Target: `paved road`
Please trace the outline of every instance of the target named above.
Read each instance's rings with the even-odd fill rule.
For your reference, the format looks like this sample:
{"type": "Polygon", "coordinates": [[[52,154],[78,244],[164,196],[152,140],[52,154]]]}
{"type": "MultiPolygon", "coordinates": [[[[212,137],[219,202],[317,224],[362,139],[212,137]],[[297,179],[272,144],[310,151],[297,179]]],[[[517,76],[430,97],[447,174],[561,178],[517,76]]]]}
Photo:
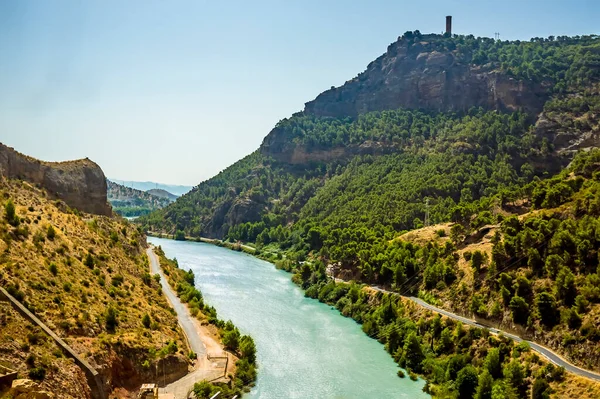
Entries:
{"type": "MultiPolygon", "coordinates": [[[[402,296],[412,301],[421,306],[466,324],[480,328],[486,329],[495,334],[501,334],[510,338],[517,342],[525,341],[529,344],[531,348],[556,365],[564,367],[568,371],[574,374],[600,382],[600,374],[598,374],[571,364],[554,352],[547,348],[534,342],[526,340],[513,334],[491,327],[483,325],[472,319],[467,318],[439,308],[429,304],[419,298],[402,296]]],[[[401,295],[375,286],[371,286],[372,289],[382,292],[395,295],[401,295]]]]}
{"type": "Polygon", "coordinates": [[[151,247],[146,250],[150,263],[152,274],[159,274],[161,278],[160,283],[162,287],[162,290],[169,302],[176,312],[179,322],[186,336],[190,348],[199,356],[206,357],[206,349],[196,329],[194,320],[187,307],[179,299],[170,286],[163,273],[159,265],[159,261],[157,256],[153,251],[151,247]]]}
{"type": "Polygon", "coordinates": [[[195,322],[186,305],[181,302],[169,284],[159,265],[159,259],[150,247],[146,251],[149,259],[152,273],[161,275],[160,283],[163,292],[176,312],[179,323],[186,336],[188,344],[193,351],[198,355],[198,362],[195,369],[190,373],[178,380],[160,389],[160,393],[166,393],[173,394],[176,399],[186,399],[196,382],[203,380],[211,381],[223,376],[224,363],[223,361],[216,362],[208,360],[206,356],[206,349],[201,337],[196,328],[195,322]]]}

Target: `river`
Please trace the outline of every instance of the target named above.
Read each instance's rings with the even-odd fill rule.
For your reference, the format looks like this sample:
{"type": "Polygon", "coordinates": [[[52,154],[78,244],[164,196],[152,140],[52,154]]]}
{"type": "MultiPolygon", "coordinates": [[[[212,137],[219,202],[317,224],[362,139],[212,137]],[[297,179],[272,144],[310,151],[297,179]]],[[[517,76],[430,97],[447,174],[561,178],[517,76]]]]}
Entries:
{"type": "Polygon", "coordinates": [[[302,290],[292,283],[290,274],[276,269],[272,264],[242,253],[204,243],[186,242],[149,237],[148,241],[162,247],[168,257],[177,257],[180,267],[193,270],[196,277],[196,285],[202,292],[207,303],[215,307],[221,320],[231,319],[241,332],[253,336],[257,347],[258,377],[256,386],[244,397],[266,399],[309,399],[422,398],[430,398],[422,391],[423,381],[414,382],[407,377],[402,379],[397,376],[398,366],[384,349],[381,344],[365,335],[358,324],[351,319],[343,317],[338,311],[313,299],[305,298],[302,290]]]}

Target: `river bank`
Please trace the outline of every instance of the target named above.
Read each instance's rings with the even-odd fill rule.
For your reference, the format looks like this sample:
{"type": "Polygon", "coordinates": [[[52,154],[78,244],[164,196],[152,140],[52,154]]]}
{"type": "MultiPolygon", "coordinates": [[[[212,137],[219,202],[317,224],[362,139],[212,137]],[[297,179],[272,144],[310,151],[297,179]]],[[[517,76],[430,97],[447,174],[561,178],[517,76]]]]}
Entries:
{"type": "Polygon", "coordinates": [[[160,266],[160,262],[152,247],[147,249],[148,256],[152,273],[160,276],[160,283],[164,294],[177,315],[179,323],[184,333],[190,350],[195,356],[195,363],[192,371],[180,379],[160,388],[160,393],[165,393],[173,394],[175,399],[186,399],[188,394],[194,387],[195,382],[204,380],[211,381],[230,382],[227,378],[228,373],[234,373],[233,363],[236,358],[232,359],[231,366],[228,361],[227,354],[219,341],[218,335],[214,328],[210,329],[210,325],[202,325],[199,320],[193,317],[188,306],[182,303],[168,282],[163,270],[160,266]],[[213,359],[218,353],[217,361],[210,359],[208,354],[213,353],[213,359]],[[225,356],[225,361],[220,360],[225,356]]]}
{"type": "Polygon", "coordinates": [[[146,232],[147,236],[159,238],[170,239],[181,241],[201,242],[210,244],[226,248],[237,251],[245,252],[249,254],[255,254],[257,250],[253,247],[245,244],[237,243],[232,243],[218,239],[214,239],[202,237],[197,237],[185,236],[179,239],[174,234],[170,234],[155,232],[146,232]]]}
{"type": "MultiPolygon", "coordinates": [[[[252,256],[271,262],[278,268],[293,272],[292,280],[305,290],[305,295],[335,307],[343,315],[353,319],[362,326],[362,330],[369,336],[378,340],[400,365],[425,378],[430,381],[424,389],[437,396],[451,394],[444,381],[439,379],[431,369],[423,369],[419,366],[412,366],[406,364],[405,346],[409,331],[403,331],[399,337],[388,332],[390,323],[373,320],[373,315],[385,311],[384,307],[386,300],[397,323],[429,326],[433,323],[440,323],[441,329],[436,335],[431,333],[428,327],[423,331],[421,326],[415,331],[420,345],[429,355],[423,352],[424,359],[429,356],[435,367],[445,369],[448,362],[465,355],[463,350],[468,350],[475,364],[484,360],[488,351],[499,346],[516,348],[520,347],[523,351],[521,357],[529,378],[524,386],[530,389],[538,379],[542,379],[550,384],[555,392],[569,392],[569,396],[576,392],[583,398],[592,397],[600,392],[600,385],[577,375],[567,374],[560,367],[551,373],[547,372],[553,365],[541,359],[529,346],[525,347],[502,335],[496,338],[490,336],[488,331],[477,326],[468,326],[458,323],[446,315],[437,321],[438,313],[432,310],[382,291],[371,290],[367,287],[351,283],[335,283],[325,275],[315,279],[315,269],[304,279],[300,276],[304,273],[299,268],[282,266],[281,256],[255,251],[252,256]],[[440,333],[445,329],[456,332],[460,325],[461,335],[456,342],[450,342],[453,349],[446,353],[434,348],[433,341],[441,338],[440,333]],[[357,300],[364,291],[369,294],[357,300]],[[358,288],[358,294],[348,294],[358,288]],[[540,374],[547,373],[540,378],[536,377],[536,373],[540,374]],[[464,342],[471,342],[466,348],[464,342]],[[466,336],[466,341],[458,342],[466,336]],[[311,278],[312,282],[304,281],[311,278]],[[477,360],[478,355],[482,360],[477,360]]],[[[548,356],[542,352],[543,357],[548,356]]]]}
{"type": "Polygon", "coordinates": [[[180,269],[177,261],[168,259],[159,245],[158,247],[147,249],[152,271],[159,278],[165,294],[177,314],[179,322],[189,343],[190,349],[189,357],[197,360],[194,370],[184,377],[161,389],[161,393],[174,393],[176,398],[186,399],[190,391],[194,391],[199,399],[209,398],[219,391],[224,399],[238,396],[247,391],[256,379],[255,362],[255,347],[252,338],[248,336],[242,336],[233,324],[219,319],[214,308],[204,303],[202,295],[195,285],[193,272],[180,269]]]}
{"type": "Polygon", "coordinates": [[[356,398],[375,397],[395,399],[400,398],[425,398],[430,396],[422,392],[424,382],[397,378],[398,367],[377,341],[369,338],[353,320],[343,317],[332,307],[306,297],[301,289],[290,281],[289,274],[275,268],[270,264],[246,254],[200,243],[149,238],[150,242],[161,246],[170,257],[176,256],[181,268],[191,268],[196,276],[196,281],[205,298],[218,309],[221,317],[234,320],[240,330],[253,336],[257,347],[257,363],[260,369],[255,387],[247,396],[263,399],[276,398],[356,398]]]}

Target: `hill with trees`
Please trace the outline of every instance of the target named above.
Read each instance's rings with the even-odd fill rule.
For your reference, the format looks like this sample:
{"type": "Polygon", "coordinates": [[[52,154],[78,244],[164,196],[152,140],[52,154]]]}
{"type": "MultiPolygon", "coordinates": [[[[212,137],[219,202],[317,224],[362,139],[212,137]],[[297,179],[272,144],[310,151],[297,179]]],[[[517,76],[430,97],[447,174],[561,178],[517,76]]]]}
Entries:
{"type": "Polygon", "coordinates": [[[117,214],[127,217],[133,217],[147,214],[155,210],[163,208],[172,202],[171,194],[161,189],[157,196],[151,192],[147,192],[124,186],[114,182],[107,180],[107,194],[108,200],[117,214]]]}
{"type": "Polygon", "coordinates": [[[449,324],[442,349],[435,344],[444,328],[432,327],[430,318],[416,320],[387,298],[361,297],[365,287],[331,283],[328,274],[365,284],[378,284],[403,294],[416,295],[440,306],[487,320],[546,344],[575,363],[599,371],[598,339],[597,258],[600,241],[596,239],[598,152],[592,149],[600,145],[600,39],[596,36],[535,38],[528,41],[504,41],[468,36],[441,36],[407,32],[362,73],[342,86],[325,91],[298,113],[279,122],[264,140],[260,148],[168,206],[139,220],[147,230],[193,237],[204,236],[256,244],[258,254],[292,273],[308,295],[325,301],[363,324],[364,331],[382,341],[400,364],[427,377],[437,394],[472,398],[477,392],[461,393],[461,386],[485,385],[485,392],[476,397],[546,397],[551,391],[560,392],[554,371],[526,366],[537,362],[527,352],[449,324]],[[405,233],[425,226],[439,224],[433,237],[415,243],[405,233]],[[482,376],[488,352],[504,352],[501,369],[482,376]]]}

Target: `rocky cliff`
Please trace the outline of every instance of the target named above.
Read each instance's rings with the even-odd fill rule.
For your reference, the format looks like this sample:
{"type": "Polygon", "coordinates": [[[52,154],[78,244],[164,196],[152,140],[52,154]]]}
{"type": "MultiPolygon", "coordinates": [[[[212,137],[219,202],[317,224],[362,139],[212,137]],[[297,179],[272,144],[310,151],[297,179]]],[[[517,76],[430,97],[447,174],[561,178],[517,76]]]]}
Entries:
{"type": "Polygon", "coordinates": [[[63,162],[45,162],[27,156],[16,151],[12,148],[0,143],[0,176],[12,179],[22,179],[41,186],[53,197],[62,200],[70,206],[89,213],[104,215],[111,215],[112,211],[107,201],[107,188],[106,179],[102,170],[98,165],[89,159],[85,159],[63,162]]]}
{"type": "MultiPolygon", "coordinates": [[[[317,96],[314,100],[306,103],[303,115],[319,117],[352,118],[370,112],[404,108],[418,110],[446,112],[465,112],[474,107],[507,112],[522,111],[528,114],[532,123],[536,120],[551,94],[552,82],[545,80],[524,80],[513,77],[501,69],[498,63],[474,64],[472,50],[458,49],[455,42],[438,35],[425,35],[417,37],[401,37],[387,48],[387,52],[369,64],[366,70],[340,87],[333,87],[317,96]]],[[[284,130],[277,126],[265,138],[260,149],[261,153],[290,164],[302,164],[310,162],[327,162],[335,159],[350,158],[356,155],[380,155],[397,151],[397,146],[387,143],[368,141],[358,144],[322,148],[308,147],[292,141],[284,130]]]]}
{"type": "Polygon", "coordinates": [[[265,138],[260,148],[261,153],[267,156],[272,157],[278,161],[287,163],[293,165],[300,165],[307,164],[311,162],[328,162],[336,160],[348,159],[357,155],[382,155],[398,151],[398,147],[392,143],[386,143],[369,140],[359,144],[345,145],[332,148],[309,148],[305,145],[298,145],[288,139],[286,131],[275,127],[265,138]]]}
{"type": "Polygon", "coordinates": [[[351,117],[368,112],[400,108],[423,109],[439,111],[465,111],[472,107],[510,111],[521,110],[533,115],[540,112],[549,94],[547,86],[541,83],[516,79],[500,72],[496,65],[490,64],[475,66],[468,61],[472,58],[454,49],[448,49],[443,37],[436,35],[426,35],[419,38],[400,38],[388,47],[387,52],[368,65],[367,70],[340,87],[330,89],[322,93],[314,100],[306,103],[304,112],[318,116],[351,117]]]}

